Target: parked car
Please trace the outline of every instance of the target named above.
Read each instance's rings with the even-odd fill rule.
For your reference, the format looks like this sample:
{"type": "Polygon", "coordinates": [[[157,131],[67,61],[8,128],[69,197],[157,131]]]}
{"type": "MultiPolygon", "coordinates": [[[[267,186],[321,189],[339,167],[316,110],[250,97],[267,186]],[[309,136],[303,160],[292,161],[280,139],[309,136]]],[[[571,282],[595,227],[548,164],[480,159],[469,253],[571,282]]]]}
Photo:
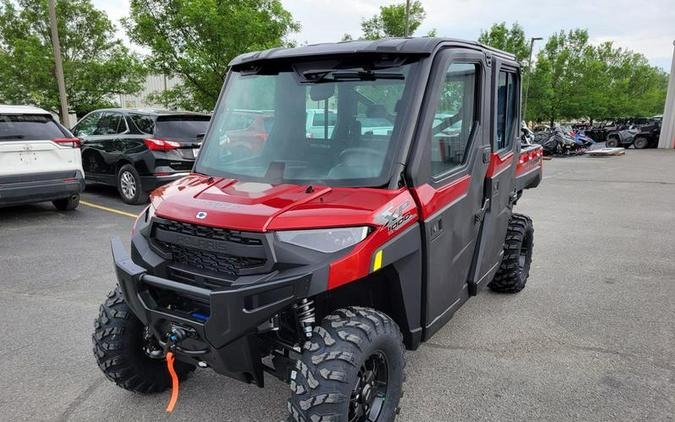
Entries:
{"type": "Polygon", "coordinates": [[[91,112],[78,122],[72,132],[82,140],[82,161],[87,181],[116,186],[123,201],[130,204],[139,204],[147,201],[148,193],[159,186],[187,175],[191,170],[203,136],[207,130],[210,119],[209,114],[153,110],[106,109],[91,112]]]}
{"type": "Polygon", "coordinates": [[[84,188],[84,175],[80,155],[80,141],[54,119],[50,113],[40,108],[25,106],[0,105],[0,207],[47,201],[51,201],[58,210],[72,210],[78,206],[81,192],[84,188]]]}
{"type": "Polygon", "coordinates": [[[230,153],[239,157],[244,157],[254,154],[260,153],[266,141],[275,117],[272,112],[253,110],[234,110],[229,114],[227,123],[223,126],[229,129],[219,136],[220,141],[223,145],[227,144],[227,148],[230,153]]]}

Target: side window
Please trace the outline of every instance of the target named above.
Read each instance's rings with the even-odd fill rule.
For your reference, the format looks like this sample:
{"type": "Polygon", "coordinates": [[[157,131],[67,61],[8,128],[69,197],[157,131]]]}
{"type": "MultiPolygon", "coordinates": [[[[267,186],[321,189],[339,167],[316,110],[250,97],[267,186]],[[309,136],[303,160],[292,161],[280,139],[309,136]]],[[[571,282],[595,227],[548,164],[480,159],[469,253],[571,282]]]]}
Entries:
{"type": "Polygon", "coordinates": [[[513,139],[516,135],[514,129],[517,118],[516,113],[517,102],[516,79],[516,75],[510,72],[500,71],[498,79],[497,96],[497,117],[496,140],[495,150],[510,150],[513,144],[513,139]]]}
{"type": "Polygon", "coordinates": [[[88,136],[93,135],[96,129],[99,118],[101,113],[96,112],[88,115],[83,119],[73,128],[73,132],[74,136],[88,136]]]}
{"type": "Polygon", "coordinates": [[[99,120],[96,128],[93,135],[111,135],[120,133],[126,131],[126,126],[123,120],[123,116],[119,113],[109,112],[105,112],[99,120]]]}
{"type": "Polygon", "coordinates": [[[430,137],[431,147],[431,175],[435,177],[445,174],[465,164],[468,154],[470,140],[475,121],[475,117],[478,74],[479,68],[477,64],[461,63],[452,63],[448,68],[438,102],[436,106],[430,137]]]}
{"type": "Polygon", "coordinates": [[[146,134],[154,134],[155,122],[153,117],[144,115],[136,114],[131,114],[130,117],[132,121],[140,131],[146,134]]]}

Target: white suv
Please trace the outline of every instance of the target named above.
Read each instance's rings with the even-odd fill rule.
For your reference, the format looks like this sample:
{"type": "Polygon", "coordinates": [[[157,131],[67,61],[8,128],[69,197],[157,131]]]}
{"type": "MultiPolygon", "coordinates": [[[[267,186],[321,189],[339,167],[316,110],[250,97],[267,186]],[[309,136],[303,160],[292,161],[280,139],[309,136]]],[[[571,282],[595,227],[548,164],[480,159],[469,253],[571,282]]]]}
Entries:
{"type": "Polygon", "coordinates": [[[51,201],[58,210],[71,210],[78,206],[80,193],[84,188],[84,175],[81,162],[80,143],[69,131],[54,120],[50,113],[37,107],[0,105],[0,207],[47,201],[51,201]]]}

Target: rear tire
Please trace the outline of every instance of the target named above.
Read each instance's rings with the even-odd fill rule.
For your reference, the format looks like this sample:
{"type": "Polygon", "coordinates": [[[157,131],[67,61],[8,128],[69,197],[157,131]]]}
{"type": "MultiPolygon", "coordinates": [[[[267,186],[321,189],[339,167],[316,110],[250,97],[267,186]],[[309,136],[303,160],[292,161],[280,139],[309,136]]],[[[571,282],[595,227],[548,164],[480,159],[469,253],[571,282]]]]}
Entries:
{"type": "Polygon", "coordinates": [[[62,211],[67,211],[76,209],[79,205],[80,199],[80,194],[75,194],[67,198],[58,199],[53,201],[52,202],[55,208],[62,211]]]}
{"type": "Polygon", "coordinates": [[[649,146],[649,142],[647,138],[643,137],[636,137],[633,143],[634,148],[637,149],[644,149],[648,147],[649,146]]]}
{"type": "MultiPolygon", "coordinates": [[[[126,390],[145,394],[162,392],[171,386],[171,378],[166,366],[166,362],[162,354],[158,357],[151,358],[143,349],[145,328],[128,307],[118,286],[117,288],[109,293],[105,302],[100,306],[99,315],[95,322],[95,329],[92,338],[94,346],[93,350],[98,366],[107,378],[126,390]]],[[[179,378],[184,380],[196,367],[176,360],[174,367],[179,378]]]]}
{"type": "Polygon", "coordinates": [[[132,165],[126,164],[119,169],[117,176],[117,188],[122,200],[128,204],[134,205],[146,203],[148,199],[148,194],[143,191],[140,176],[135,168],[132,165]]]}
{"type": "Polygon", "coordinates": [[[607,139],[606,143],[606,147],[611,148],[615,148],[619,146],[619,139],[615,137],[611,137],[607,139]]]}
{"type": "Polygon", "coordinates": [[[405,363],[402,336],[398,326],[390,317],[373,309],[358,307],[351,307],[335,311],[324,319],[320,326],[315,327],[310,340],[305,343],[302,356],[290,376],[291,397],[288,402],[289,421],[300,422],[329,421],[333,422],[366,421],[388,422],[395,420],[402,391],[405,363]]]}
{"type": "Polygon", "coordinates": [[[522,290],[525,286],[527,281],[532,260],[534,227],[531,219],[524,215],[513,213],[508,226],[504,247],[504,254],[500,266],[493,280],[487,285],[492,291],[503,293],[516,293],[522,290]]]}

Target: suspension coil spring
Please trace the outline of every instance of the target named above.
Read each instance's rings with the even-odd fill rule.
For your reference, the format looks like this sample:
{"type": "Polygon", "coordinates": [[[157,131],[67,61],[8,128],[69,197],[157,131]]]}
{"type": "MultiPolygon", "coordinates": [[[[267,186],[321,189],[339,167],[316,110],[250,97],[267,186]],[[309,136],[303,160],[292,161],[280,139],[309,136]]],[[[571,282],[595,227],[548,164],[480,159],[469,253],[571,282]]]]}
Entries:
{"type": "Polygon", "coordinates": [[[296,305],[296,309],[298,321],[303,328],[306,337],[310,338],[312,335],[313,325],[316,321],[315,310],[314,306],[314,301],[304,298],[296,305]]]}

